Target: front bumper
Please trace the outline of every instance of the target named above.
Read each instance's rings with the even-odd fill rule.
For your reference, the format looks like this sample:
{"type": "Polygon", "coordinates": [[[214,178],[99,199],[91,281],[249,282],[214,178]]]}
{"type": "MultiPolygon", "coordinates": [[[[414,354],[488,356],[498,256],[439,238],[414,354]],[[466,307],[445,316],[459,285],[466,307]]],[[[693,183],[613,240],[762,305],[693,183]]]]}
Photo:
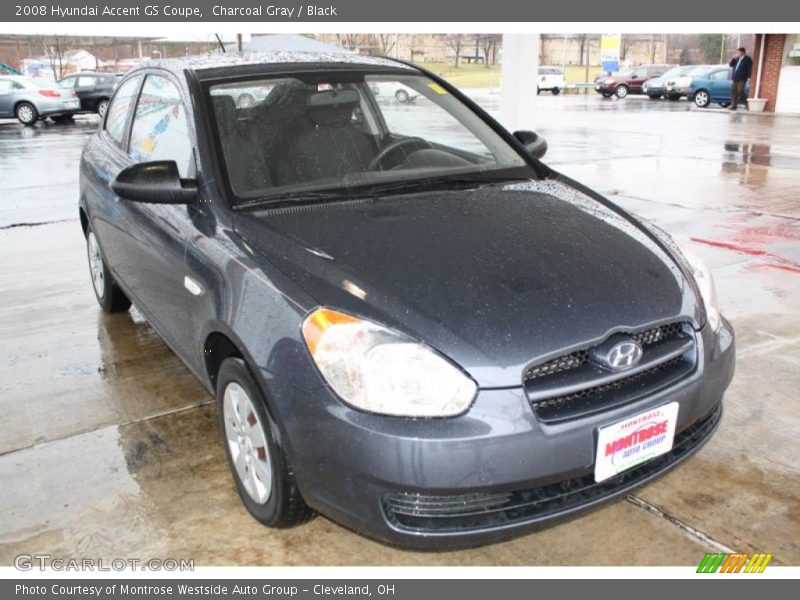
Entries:
{"type": "Polygon", "coordinates": [[[384,417],[352,410],[334,398],[327,388],[294,390],[295,398],[288,397],[286,388],[277,397],[287,404],[287,413],[279,416],[285,424],[291,458],[301,491],[311,507],[358,532],[391,544],[416,548],[456,548],[496,541],[544,526],[617,497],[673,468],[707,441],[720,421],[722,396],[733,375],[735,355],[733,331],[726,320],[717,335],[706,328],[697,334],[699,360],[693,373],[675,385],[650,396],[604,412],[557,423],[545,423],[536,418],[523,388],[481,390],[469,412],[457,418],[420,420],[384,417]],[[594,483],[593,468],[598,428],[672,401],[680,403],[673,451],[599,484],[594,483]]]}
{"type": "Polygon", "coordinates": [[[612,84],[608,84],[596,83],[595,88],[596,92],[602,94],[614,94],[616,91],[617,85],[616,83],[612,84]]]}

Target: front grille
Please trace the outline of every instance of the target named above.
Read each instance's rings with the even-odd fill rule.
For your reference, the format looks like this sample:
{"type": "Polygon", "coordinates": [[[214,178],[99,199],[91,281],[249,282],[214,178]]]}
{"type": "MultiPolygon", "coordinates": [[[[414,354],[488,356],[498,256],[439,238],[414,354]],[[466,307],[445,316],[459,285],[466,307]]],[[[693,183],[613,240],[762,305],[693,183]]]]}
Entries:
{"type": "Polygon", "coordinates": [[[526,490],[497,493],[442,494],[394,493],[383,496],[382,503],[386,517],[396,528],[410,531],[442,534],[484,530],[528,522],[533,522],[557,516],[623,493],[642,484],[670,468],[686,457],[712,434],[722,416],[720,405],[712,413],[676,435],[672,449],[667,453],[597,484],[592,473],[564,481],[526,490]]]}
{"type": "Polygon", "coordinates": [[[640,399],[676,383],[694,371],[697,359],[694,335],[689,323],[672,323],[625,335],[639,343],[643,348],[642,357],[636,366],[626,371],[615,372],[591,359],[592,348],[585,348],[530,367],[525,373],[525,391],[537,417],[544,422],[555,422],[584,416],[640,399]]]}

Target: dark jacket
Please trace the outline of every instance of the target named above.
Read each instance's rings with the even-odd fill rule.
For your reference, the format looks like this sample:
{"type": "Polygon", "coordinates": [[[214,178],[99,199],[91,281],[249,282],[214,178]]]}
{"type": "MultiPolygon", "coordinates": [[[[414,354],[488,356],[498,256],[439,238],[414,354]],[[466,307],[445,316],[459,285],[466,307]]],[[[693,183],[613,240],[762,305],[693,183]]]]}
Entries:
{"type": "Polygon", "coordinates": [[[735,81],[745,81],[751,77],[752,67],[753,63],[751,58],[747,55],[745,55],[740,59],[735,57],[730,61],[729,65],[733,70],[732,79],[735,81]]]}

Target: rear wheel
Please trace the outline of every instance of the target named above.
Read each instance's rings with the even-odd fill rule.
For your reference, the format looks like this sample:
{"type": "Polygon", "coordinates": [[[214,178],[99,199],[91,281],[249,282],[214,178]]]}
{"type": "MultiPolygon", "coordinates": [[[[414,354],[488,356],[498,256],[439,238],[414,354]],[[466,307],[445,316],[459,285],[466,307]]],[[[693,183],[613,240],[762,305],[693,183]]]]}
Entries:
{"type": "Polygon", "coordinates": [[[553,96],[554,95],[559,95],[560,91],[561,91],[560,88],[556,87],[551,90],[553,96]]]}
{"type": "Polygon", "coordinates": [[[407,91],[403,89],[399,89],[395,92],[395,96],[396,100],[402,103],[406,103],[409,99],[409,95],[407,91]]]}
{"type": "Polygon", "coordinates": [[[695,93],[694,99],[695,105],[701,108],[704,108],[708,106],[710,102],[710,96],[706,90],[700,90],[695,93]]]}
{"type": "Polygon", "coordinates": [[[625,85],[619,85],[616,89],[616,96],[621,99],[626,98],[629,92],[629,88],[625,85]]]}
{"type": "Polygon", "coordinates": [[[109,100],[107,99],[102,99],[97,105],[97,113],[100,117],[104,116],[109,105],[109,100]]]}
{"type": "Polygon", "coordinates": [[[15,115],[19,122],[27,126],[35,124],[39,117],[38,112],[34,105],[28,102],[20,102],[15,109],[15,115]]]}
{"type": "Polygon", "coordinates": [[[296,484],[293,471],[281,444],[277,426],[267,411],[265,402],[244,362],[238,358],[228,358],[222,363],[217,380],[217,397],[219,422],[226,454],[240,498],[248,511],[256,520],[270,527],[285,528],[300,524],[313,516],[313,512],[305,503],[296,484]]]}
{"type": "Polygon", "coordinates": [[[721,107],[726,108],[730,106],[732,104],[729,102],[721,102],[719,103],[721,107]]]}
{"type": "Polygon", "coordinates": [[[648,95],[651,100],[659,100],[662,96],[659,94],[650,94],[648,95]]]}
{"type": "Polygon", "coordinates": [[[90,226],[86,234],[88,259],[94,292],[98,302],[103,311],[110,313],[127,311],[132,303],[118,286],[109,272],[103,260],[98,240],[90,226]]]}

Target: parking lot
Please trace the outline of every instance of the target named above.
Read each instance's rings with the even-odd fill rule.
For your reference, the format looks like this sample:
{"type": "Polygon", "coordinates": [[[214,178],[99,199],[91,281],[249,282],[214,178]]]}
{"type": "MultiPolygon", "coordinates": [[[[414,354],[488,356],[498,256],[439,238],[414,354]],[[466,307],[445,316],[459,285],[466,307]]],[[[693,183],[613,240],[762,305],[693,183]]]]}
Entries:
{"type": "MultiPolygon", "coordinates": [[[[263,528],[248,515],[236,495],[220,442],[211,398],[136,311],[115,315],[102,314],[93,297],[77,213],[77,174],[82,142],[97,126],[96,117],[80,117],[71,125],[42,124],[27,129],[12,121],[0,121],[0,338],[5,351],[0,389],[0,564],[10,564],[19,553],[45,552],[58,557],[192,557],[198,565],[548,565],[697,564],[707,551],[770,552],[776,565],[800,563],[800,464],[796,436],[800,426],[800,201],[800,118],[697,109],[684,102],[656,102],[639,98],[604,100],[595,94],[552,97],[542,93],[537,102],[537,128],[549,141],[548,163],[688,242],[713,267],[722,311],[736,328],[738,359],[736,376],[726,396],[723,424],[708,445],[682,467],[625,499],[567,523],[496,545],[455,552],[423,553],[404,551],[375,543],[320,517],[296,529],[278,531],[263,528]]],[[[498,109],[499,96],[489,90],[476,90],[473,97],[492,113],[498,109]]]]}

